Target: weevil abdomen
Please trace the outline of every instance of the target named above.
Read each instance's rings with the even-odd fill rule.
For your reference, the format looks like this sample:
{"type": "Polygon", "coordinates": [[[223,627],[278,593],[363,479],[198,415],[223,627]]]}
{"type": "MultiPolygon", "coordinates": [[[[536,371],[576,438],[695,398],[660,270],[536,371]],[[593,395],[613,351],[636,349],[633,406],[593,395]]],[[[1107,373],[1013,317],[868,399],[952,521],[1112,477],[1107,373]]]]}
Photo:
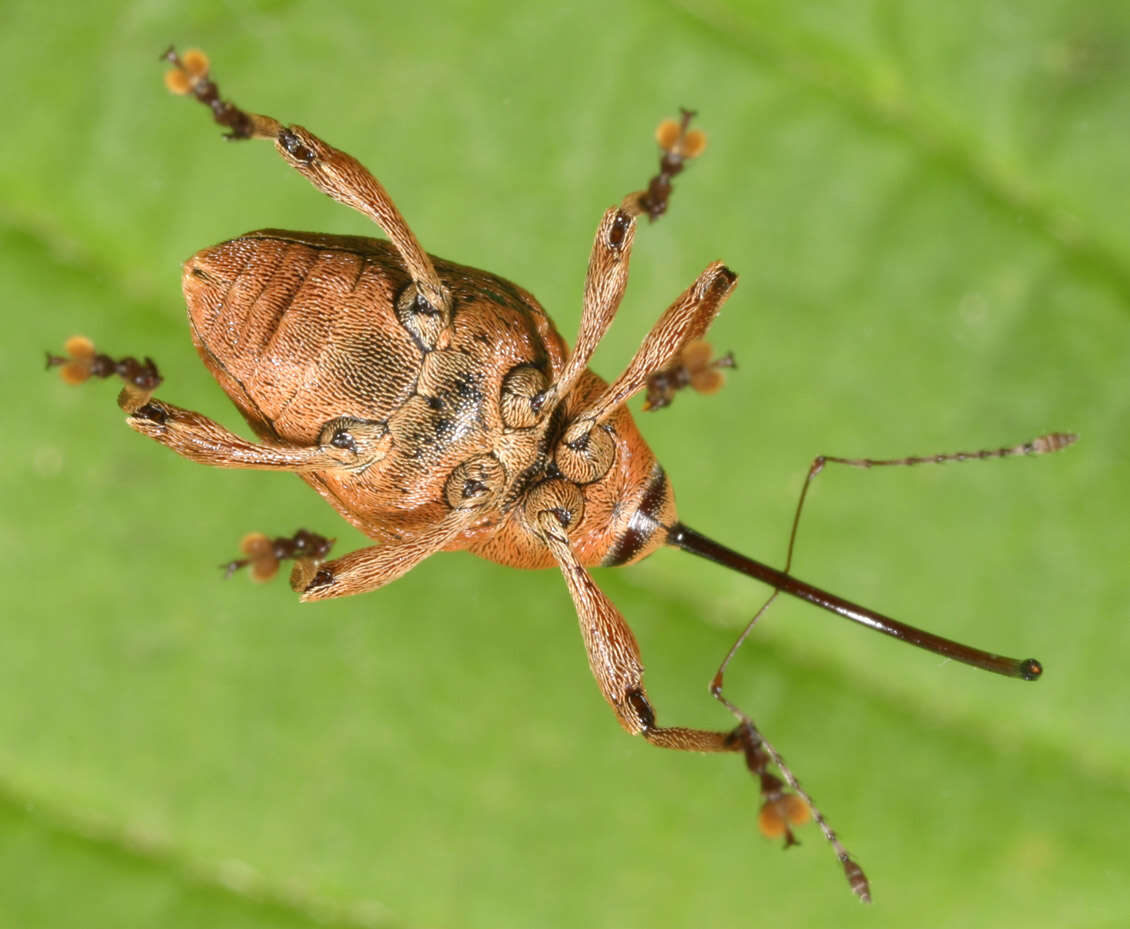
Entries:
{"type": "Polygon", "coordinates": [[[310,237],[279,236],[267,231],[253,233],[200,251],[185,263],[182,282],[193,338],[200,356],[255,431],[265,438],[309,444],[316,441],[324,421],[347,412],[363,418],[385,419],[411,395],[419,369],[419,352],[391,314],[394,292],[408,280],[387,248],[325,247],[310,237]]]}
{"type": "MultiPolygon", "coordinates": [[[[427,353],[397,317],[396,298],[410,280],[388,241],[263,229],[200,251],[184,264],[183,285],[194,341],[206,365],[259,434],[296,443],[314,442],[324,421],[343,414],[385,422],[415,394],[427,353]]],[[[466,357],[471,379],[498,380],[515,364],[531,364],[547,371],[563,350],[561,339],[533,297],[497,276],[438,259],[432,259],[453,294],[454,338],[447,349],[466,357]]],[[[476,389],[451,355],[441,377],[444,383],[430,385],[433,400],[452,407],[456,417],[489,425],[489,417],[480,405],[465,402],[475,392],[490,396],[490,389],[476,389]]],[[[441,438],[434,451],[443,452],[441,438]]]]}

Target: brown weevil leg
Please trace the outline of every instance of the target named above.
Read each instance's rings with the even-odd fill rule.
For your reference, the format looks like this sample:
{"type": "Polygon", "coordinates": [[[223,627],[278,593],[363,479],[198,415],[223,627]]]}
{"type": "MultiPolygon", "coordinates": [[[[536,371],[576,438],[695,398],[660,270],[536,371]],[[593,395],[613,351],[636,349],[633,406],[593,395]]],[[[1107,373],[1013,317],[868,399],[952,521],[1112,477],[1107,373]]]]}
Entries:
{"type": "Polygon", "coordinates": [[[291,587],[301,594],[302,603],[358,594],[377,589],[399,578],[430,556],[442,550],[461,532],[482,515],[473,510],[452,511],[439,522],[408,539],[360,549],[323,564],[314,571],[307,571],[305,565],[297,563],[291,577],[291,587]]]}
{"type": "Polygon", "coordinates": [[[646,398],[643,408],[645,412],[661,409],[670,405],[678,392],[689,387],[702,394],[713,394],[720,389],[724,381],[723,368],[733,368],[737,366],[732,352],[717,358],[711,358],[713,348],[705,341],[700,339],[688,343],[669,364],[652,373],[646,381],[646,398]]]}
{"type": "Polygon", "coordinates": [[[264,138],[272,141],[282,158],[328,196],[366,215],[382,229],[397,250],[412,280],[412,285],[397,299],[400,315],[411,317],[424,332],[428,347],[444,347],[450,338],[451,306],[450,293],[440,280],[429,257],[422,248],[386,190],[363,165],[351,156],[331,146],[302,126],[284,126],[271,117],[246,112],[220,97],[218,87],[210,76],[207,57],[200,51],[186,52],[182,59],[172,46],[160,57],[174,65],[166,77],[166,84],[173,92],[191,95],[210,108],[216,122],[229,129],[228,137],[232,139],[264,138]]]}
{"type": "Polygon", "coordinates": [[[602,422],[644,386],[655,370],[663,368],[686,344],[698,338],[704,332],[736,285],[737,276],[720,262],[715,262],[671,305],[651,330],[623,373],[599,395],[581,408],[570,410],[565,430],[554,451],[554,462],[563,476],[580,483],[587,483],[600,478],[613,463],[614,447],[602,422]]]}
{"type": "Polygon", "coordinates": [[[758,780],[763,803],[759,816],[759,829],[769,838],[784,838],[786,846],[797,843],[791,827],[815,818],[832,844],[854,891],[863,901],[870,901],[869,888],[862,871],[851,858],[775,750],[763,738],[751,719],[723,700],[739,717],[739,725],[730,732],[659,726],[642,682],[643,668],[638,644],[628,624],[576,557],[568,539],[568,527],[580,519],[580,502],[570,503],[576,489],[563,480],[545,483],[528,504],[527,521],[543,540],[558,563],[574,601],[590,667],[601,692],[626,732],[640,735],[658,747],[683,751],[718,752],[741,752],[752,775],[758,780]],[[769,771],[770,763],[781,771],[785,782],[769,771]]]}
{"type": "Polygon", "coordinates": [[[681,171],[686,161],[700,154],[705,147],[705,135],[699,131],[686,131],[693,114],[684,109],[681,122],[666,120],[658,127],[657,138],[661,149],[660,172],[651,179],[646,190],[631,193],[617,206],[606,210],[598,227],[591,252],[585,283],[581,326],[573,352],[557,381],[533,399],[534,414],[544,415],[569,393],[584,370],[618,310],[627,283],[630,257],[638,217],[646,212],[653,222],[666,210],[671,190],[671,177],[681,171]]]}
{"type": "Polygon", "coordinates": [[[740,721],[734,734],[741,734],[748,767],[752,773],[760,778],[764,801],[759,817],[759,829],[769,838],[784,837],[786,847],[797,843],[790,827],[814,819],[839,860],[853,893],[863,902],[871,902],[869,882],[864,872],[841,843],[836,833],[775,748],[761,735],[753,721],[745,712],[726,697],[723,691],[724,672],[737,651],[756,623],[778,596],[779,591],[774,591],[749,622],[721,664],[710,684],[710,693],[740,721]],[[784,782],[766,771],[770,762],[781,772],[784,782]],[[785,791],[785,783],[793,792],[785,791]]]}
{"type": "Polygon", "coordinates": [[[148,402],[153,392],[163,381],[154,362],[148,357],[141,361],[129,356],[116,360],[109,355],[97,352],[92,342],[84,336],[76,335],[68,339],[64,345],[65,356],[46,355],[47,368],[58,367],[63,381],[75,386],[92,377],[105,378],[117,376],[122,378],[124,385],[118,397],[119,406],[128,413],[132,414],[148,402]]]}
{"type": "MultiPolygon", "coordinates": [[[[306,446],[259,443],[248,441],[206,416],[154,398],[132,413],[126,423],[136,431],[153,439],[183,457],[198,463],[220,468],[291,471],[295,472],[352,469],[357,466],[356,448],[337,446],[331,441],[320,445],[306,446]]],[[[372,450],[371,455],[380,458],[384,447],[372,450]]]]}
{"type": "Polygon", "coordinates": [[[548,415],[563,398],[568,397],[577,380],[585,370],[598,344],[606,332],[620,305],[627,284],[631,251],[636,229],[636,216],[620,207],[612,207],[605,212],[597,228],[585,281],[582,317],[578,336],[572,352],[559,378],[545,390],[531,399],[533,413],[542,416],[548,415]]]}
{"type": "Polygon", "coordinates": [[[752,776],[758,779],[762,802],[758,820],[759,830],[769,838],[784,838],[786,847],[797,843],[791,827],[815,818],[826,838],[831,843],[854,893],[864,902],[870,902],[870,890],[864,871],[856,864],[775,749],[762,736],[751,719],[718,694],[718,698],[742,720],[731,732],[659,726],[642,682],[643,669],[636,640],[626,622],[574,556],[566,541],[547,542],[559,564],[576,606],[592,670],[602,692],[626,730],[642,736],[657,747],[683,751],[718,752],[742,752],[752,776]],[[783,774],[784,782],[768,770],[771,762],[783,774]]]}
{"type": "Polygon", "coordinates": [[[738,276],[720,261],[714,261],[668,308],[646,336],[622,374],[584,409],[574,411],[562,441],[566,444],[582,444],[589,433],[620,406],[645,387],[650,376],[664,367],[690,343],[702,337],[729,296],[738,285],[738,276]]]}
{"type": "Polygon", "coordinates": [[[322,443],[316,446],[273,445],[250,442],[203,415],[157,399],[151,395],[163,380],[151,358],[140,361],[129,356],[119,359],[97,351],[88,338],[73,335],[65,344],[62,357],[47,352],[47,368],[59,368],[62,379],[69,384],[78,384],[92,377],[105,378],[118,375],[125,383],[117,402],[128,415],[126,422],[134,430],[151,438],[190,460],[215,467],[291,471],[353,469],[370,464],[382,457],[391,440],[382,426],[341,419],[326,424],[322,443]],[[349,443],[341,443],[342,435],[349,439],[349,443]]]}
{"type": "Polygon", "coordinates": [[[689,125],[695,115],[694,111],[681,109],[679,121],[669,119],[662,122],[656,132],[656,140],[661,150],[660,167],[659,173],[651,178],[647,189],[635,196],[640,209],[647,214],[652,223],[666,211],[671,191],[671,179],[684,169],[686,161],[699,156],[706,148],[706,135],[700,130],[690,130],[689,125]]]}
{"type": "Polygon", "coordinates": [[[253,580],[260,582],[268,581],[277,573],[280,562],[287,559],[303,562],[302,572],[313,575],[329,553],[335,541],[301,528],[290,537],[279,537],[272,539],[261,533],[250,533],[243,538],[240,548],[244,557],[221,565],[225,578],[231,577],[237,570],[247,567],[253,580]]]}
{"type": "MultiPolygon", "coordinates": [[[[665,211],[671,190],[670,178],[683,169],[685,161],[698,155],[705,148],[705,137],[699,132],[687,132],[692,113],[684,110],[681,122],[668,121],[660,126],[657,136],[662,152],[659,174],[652,178],[646,191],[629,194],[620,205],[605,212],[595,238],[586,279],[581,328],[575,348],[558,380],[528,399],[534,417],[544,416],[569,395],[615,315],[627,284],[630,256],[638,217],[646,212],[653,220],[665,211]]],[[[586,482],[599,478],[610,466],[609,443],[596,427],[614,410],[647,384],[648,378],[671,361],[687,344],[701,337],[736,284],[736,275],[719,262],[712,263],[660,318],[620,377],[584,409],[570,412],[571,420],[555,457],[558,468],[570,479],[586,482]]],[[[504,403],[509,399],[504,386],[504,403]]]]}

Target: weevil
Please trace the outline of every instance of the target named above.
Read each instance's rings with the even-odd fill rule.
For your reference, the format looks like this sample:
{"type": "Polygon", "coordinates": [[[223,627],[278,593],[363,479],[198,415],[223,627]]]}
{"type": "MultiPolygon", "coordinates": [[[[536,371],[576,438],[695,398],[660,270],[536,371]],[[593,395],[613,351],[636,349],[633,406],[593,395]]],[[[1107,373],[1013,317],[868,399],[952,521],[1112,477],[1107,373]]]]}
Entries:
{"type": "Polygon", "coordinates": [[[578,337],[571,352],[534,296],[503,278],[425,253],[383,186],[360,163],[305,128],[246,111],[221,97],[204,53],[167,50],[168,87],[205,103],[230,140],[268,139],[282,159],[324,193],[375,221],[388,240],[269,229],[255,231],[196,253],[183,266],[183,285],[192,337],[199,355],[258,438],[244,439],[206,417],[153,396],[162,379],[153,360],[106,356],[81,336],[68,341],[65,355],[46,358],[69,383],[113,375],[125,381],[118,400],[130,427],[191,460],[218,467],[296,472],[375,545],[329,560],[332,540],[307,530],[275,539],[257,533],[244,538],[243,555],[224,566],[227,574],[248,566],[255,579],[268,579],[283,559],[294,559],[291,585],[305,603],[377,590],[440,551],[463,550],[516,569],[559,567],[574,602],[591,670],[622,728],[664,749],[740,754],[760,786],[762,833],[795,844],[793,827],[813,818],[830,842],[857,897],[870,901],[869,881],[770,742],[723,691],[723,673],[761,613],[783,591],[888,635],[1004,676],[1034,681],[1043,671],[1039,661],[1006,658],[941,638],[837,597],[790,574],[793,545],[808,488],[829,462],[864,468],[1048,453],[1072,444],[1076,436],[1058,432],[1003,449],[896,459],[815,458],[797,502],[785,567],[778,570],[722,546],[678,521],[672,487],[625,405],[646,387],[648,408],[666,407],[680,388],[716,391],[732,355],[713,360],[701,339],[737,284],[737,275],[720,261],[712,262],[662,314],[622,373],[608,384],[587,367],[616,312],[627,285],[629,261],[640,217],[655,221],[667,211],[674,178],[706,145],[688,110],[657,131],[661,164],[647,186],[603,212],[591,250],[578,337]],[[736,726],[718,731],[661,725],[644,685],[641,652],[629,625],[589,574],[589,567],[634,564],[664,546],[678,548],[766,582],[774,592],[741,633],[710,683],[710,693],[735,716],[736,726]]]}

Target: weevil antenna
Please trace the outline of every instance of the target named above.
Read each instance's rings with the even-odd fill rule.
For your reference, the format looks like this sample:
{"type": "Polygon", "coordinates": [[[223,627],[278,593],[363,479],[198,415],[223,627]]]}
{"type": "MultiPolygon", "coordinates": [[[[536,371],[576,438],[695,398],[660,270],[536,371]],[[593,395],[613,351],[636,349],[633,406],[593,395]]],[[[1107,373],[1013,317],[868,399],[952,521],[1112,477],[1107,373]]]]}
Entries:
{"type": "MultiPolygon", "coordinates": [[[[819,456],[812,462],[799,498],[792,525],[784,569],[780,570],[742,555],[679,523],[668,528],[667,543],[768,584],[777,592],[782,592],[817,605],[844,618],[941,656],[1008,677],[1031,681],[1038,679],[1044,672],[1041,663],[1035,658],[1014,659],[965,645],[900,622],[868,608],[860,606],[796,578],[790,572],[802,510],[812,481],[830,462],[861,469],[973,461],[1011,457],[1049,454],[1065,449],[1078,440],[1073,433],[1049,433],[1017,445],[971,452],[959,452],[891,459],[868,459],[819,456]]],[[[720,686],[722,673],[751,631],[764,606],[738,637],[719,670],[714,686],[720,686]]]]}

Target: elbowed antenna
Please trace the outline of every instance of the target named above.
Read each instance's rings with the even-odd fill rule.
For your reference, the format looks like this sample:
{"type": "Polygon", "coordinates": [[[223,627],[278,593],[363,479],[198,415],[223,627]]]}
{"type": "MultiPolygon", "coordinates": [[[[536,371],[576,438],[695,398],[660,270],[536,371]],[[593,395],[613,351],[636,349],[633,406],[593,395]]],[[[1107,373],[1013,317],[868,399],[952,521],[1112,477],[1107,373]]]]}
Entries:
{"type": "Polygon", "coordinates": [[[1031,681],[1038,679],[1044,671],[1039,661],[1033,658],[1018,660],[980,650],[913,627],[824,591],[789,574],[742,555],[677,522],[668,531],[668,544],[759,580],[782,592],[814,604],[845,618],[902,641],[957,661],[1008,677],[1031,681]]]}

